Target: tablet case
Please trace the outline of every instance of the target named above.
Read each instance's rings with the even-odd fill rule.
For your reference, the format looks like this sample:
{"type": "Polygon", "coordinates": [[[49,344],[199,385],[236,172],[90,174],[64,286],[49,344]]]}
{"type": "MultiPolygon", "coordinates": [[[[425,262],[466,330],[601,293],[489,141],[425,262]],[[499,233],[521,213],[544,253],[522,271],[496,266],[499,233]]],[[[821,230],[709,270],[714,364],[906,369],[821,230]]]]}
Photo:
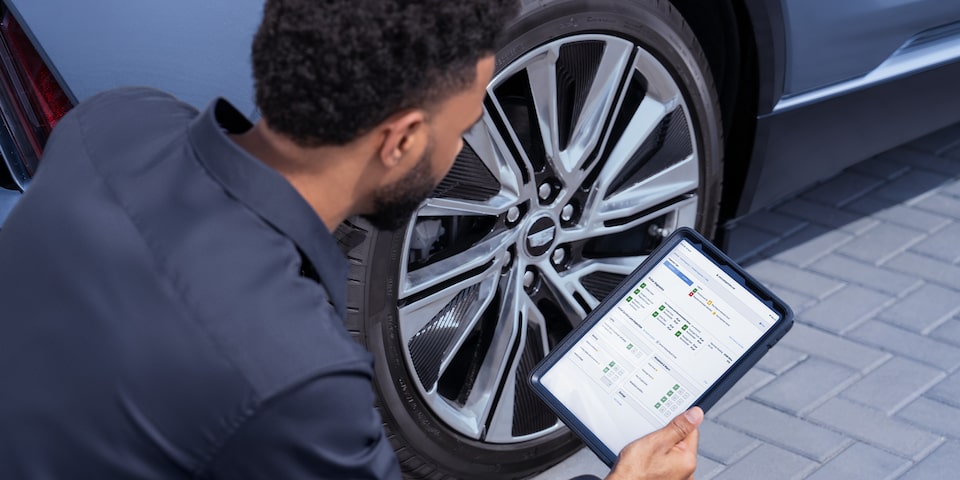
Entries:
{"type": "Polygon", "coordinates": [[[630,288],[665,258],[682,240],[686,240],[740,284],[744,286],[768,306],[781,315],[780,320],[765,334],[706,391],[691,405],[700,407],[706,412],[728,391],[789,331],[793,324],[793,313],[789,306],[700,234],[691,228],[681,227],[674,232],[604,300],[534,368],[529,378],[532,388],[538,395],[571,430],[579,436],[593,452],[610,467],[615,463],[619,453],[610,450],[549,391],[539,382],[544,374],[622,298],[629,293],[630,288]]]}

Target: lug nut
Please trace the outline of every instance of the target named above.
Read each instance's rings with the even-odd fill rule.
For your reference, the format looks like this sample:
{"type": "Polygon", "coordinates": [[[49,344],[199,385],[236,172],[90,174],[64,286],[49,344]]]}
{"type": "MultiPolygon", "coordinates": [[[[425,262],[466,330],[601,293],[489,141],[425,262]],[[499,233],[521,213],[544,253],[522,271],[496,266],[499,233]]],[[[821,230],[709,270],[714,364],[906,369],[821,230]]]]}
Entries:
{"type": "Polygon", "coordinates": [[[660,237],[665,237],[670,234],[670,230],[655,224],[653,224],[648,228],[648,232],[651,236],[660,237]]]}
{"type": "Polygon", "coordinates": [[[563,263],[566,254],[564,248],[557,248],[553,253],[551,258],[555,266],[559,266],[563,263]]]}
{"type": "Polygon", "coordinates": [[[531,270],[527,270],[523,276],[523,283],[524,287],[528,289],[531,288],[536,280],[536,273],[531,270]]]}
{"type": "Polygon", "coordinates": [[[552,193],[552,186],[548,182],[544,182],[546,183],[541,184],[538,190],[538,195],[541,200],[545,200],[549,199],[552,193]]]}
{"type": "Polygon", "coordinates": [[[571,204],[567,204],[562,209],[560,217],[563,222],[568,222],[572,219],[575,212],[575,207],[571,204]]]}
{"type": "Polygon", "coordinates": [[[507,222],[511,224],[516,223],[520,216],[520,210],[518,206],[514,206],[509,208],[506,217],[507,222]]]}

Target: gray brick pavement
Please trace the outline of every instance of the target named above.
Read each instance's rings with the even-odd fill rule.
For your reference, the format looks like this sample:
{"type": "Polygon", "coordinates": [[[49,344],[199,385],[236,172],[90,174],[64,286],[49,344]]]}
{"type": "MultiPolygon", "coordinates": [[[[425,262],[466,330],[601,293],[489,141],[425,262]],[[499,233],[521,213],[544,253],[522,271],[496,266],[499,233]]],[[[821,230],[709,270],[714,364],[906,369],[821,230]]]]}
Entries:
{"type": "MultiPolygon", "coordinates": [[[[960,470],[960,137],[960,124],[869,159],[771,208],[739,220],[729,232],[728,253],[789,302],[798,314],[796,327],[708,413],[702,432],[697,479],[931,479],[958,478],[960,470]]],[[[604,475],[607,469],[588,453],[537,478],[569,478],[566,472],[604,475]]]]}

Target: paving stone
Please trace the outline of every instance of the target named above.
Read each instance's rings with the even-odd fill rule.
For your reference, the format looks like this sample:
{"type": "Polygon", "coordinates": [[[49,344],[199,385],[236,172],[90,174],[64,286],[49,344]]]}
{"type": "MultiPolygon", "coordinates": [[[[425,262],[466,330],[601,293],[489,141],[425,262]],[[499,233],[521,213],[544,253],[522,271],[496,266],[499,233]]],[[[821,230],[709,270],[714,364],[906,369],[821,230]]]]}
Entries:
{"type": "Polygon", "coordinates": [[[960,348],[877,320],[871,320],[848,333],[848,337],[918,361],[950,373],[960,365],[960,348]]]}
{"type": "Polygon", "coordinates": [[[937,194],[922,199],[911,205],[915,208],[950,217],[956,219],[960,219],[960,198],[944,194],[937,194]]]}
{"type": "Polygon", "coordinates": [[[942,441],[942,437],[916,428],[906,422],[886,416],[883,412],[840,398],[833,398],[812,412],[808,418],[832,429],[840,431],[874,446],[886,449],[910,459],[917,460],[922,458],[942,441]]]}
{"type": "Polygon", "coordinates": [[[950,176],[927,170],[914,169],[875,189],[871,194],[897,203],[912,202],[932,194],[939,188],[950,181],[950,176]]]}
{"type": "Polygon", "coordinates": [[[845,206],[846,210],[857,213],[870,216],[885,222],[899,225],[928,233],[933,232],[951,223],[952,219],[940,215],[899,204],[870,195],[867,195],[845,206]]]}
{"type": "MultiPolygon", "coordinates": [[[[904,148],[900,147],[884,153],[885,157],[910,166],[915,169],[920,169],[937,172],[950,176],[960,174],[960,163],[953,161],[945,155],[936,155],[913,148],[904,148]]],[[[942,153],[946,154],[949,153],[949,148],[942,153]]]]}
{"type": "Polygon", "coordinates": [[[738,431],[731,429],[712,420],[706,420],[701,424],[700,433],[699,453],[722,464],[729,465],[743,456],[759,444],[758,440],[738,431]]]}
{"type": "Polygon", "coordinates": [[[772,245],[763,251],[763,256],[772,257],[779,261],[800,267],[804,267],[816,260],[829,254],[855,237],[851,234],[837,230],[832,230],[816,225],[808,225],[797,232],[772,245]]]}
{"type": "Polygon", "coordinates": [[[864,234],[884,222],[868,216],[862,216],[862,217],[838,228],[841,230],[856,235],[864,234]]]}
{"type": "Polygon", "coordinates": [[[891,295],[879,292],[854,285],[847,285],[804,312],[799,317],[807,324],[816,326],[829,331],[843,334],[888,307],[894,300],[891,295]]]}
{"type": "Polygon", "coordinates": [[[852,171],[845,171],[806,191],[800,197],[833,206],[841,206],[867,193],[882,184],[883,180],[870,176],[863,175],[852,171]]]}
{"type": "Polygon", "coordinates": [[[776,378],[776,376],[758,369],[754,368],[746,373],[706,414],[708,419],[716,418],[719,415],[742,400],[755,391],[776,378]]]}
{"type": "Polygon", "coordinates": [[[866,372],[878,366],[890,358],[890,354],[812,327],[802,324],[796,323],[791,330],[774,349],[780,348],[779,345],[785,345],[790,347],[853,369],[859,372],[866,372]]]}
{"type": "Polygon", "coordinates": [[[798,315],[810,307],[818,303],[819,301],[809,296],[794,292],[784,287],[771,285],[770,287],[776,295],[792,309],[795,315],[798,315]]]}
{"type": "Polygon", "coordinates": [[[930,233],[950,223],[951,219],[943,216],[902,205],[898,205],[877,213],[875,217],[887,222],[897,224],[917,230],[930,233]]]}
{"type": "Polygon", "coordinates": [[[945,373],[938,369],[924,365],[908,359],[895,357],[874,370],[842,392],[841,396],[882,411],[891,414],[908,404],[945,377],[945,373]]]}
{"type": "Polygon", "coordinates": [[[794,349],[781,344],[779,344],[774,348],[770,349],[762,359],[758,363],[755,367],[776,375],[780,375],[809,357],[808,354],[794,349]]]}
{"type": "Polygon", "coordinates": [[[781,237],[789,235],[806,226],[809,222],[791,216],[785,215],[768,210],[762,210],[745,217],[738,221],[738,224],[755,228],[781,237]]]}
{"type": "Polygon", "coordinates": [[[958,160],[960,160],[960,148],[956,147],[955,147],[948,150],[942,154],[943,157],[958,160]]]}
{"type": "Polygon", "coordinates": [[[910,250],[952,263],[957,263],[960,259],[960,248],[957,248],[960,243],[960,224],[954,223],[932,234],[920,242],[910,247],[910,250]]]}
{"type": "Polygon", "coordinates": [[[745,458],[727,468],[714,478],[718,480],[768,480],[772,479],[785,480],[800,479],[814,469],[818,464],[801,456],[770,445],[763,445],[748,454],[745,458]]]}
{"type": "Polygon", "coordinates": [[[955,441],[947,442],[942,445],[925,459],[906,472],[902,478],[904,480],[941,480],[949,478],[956,478],[957,472],[960,472],[960,443],[955,441]]]}
{"type": "Polygon", "coordinates": [[[844,286],[843,282],[818,274],[797,268],[790,265],[767,260],[750,266],[747,271],[762,281],[774,285],[780,285],[790,290],[818,299],[823,299],[844,286]]]}
{"type": "Polygon", "coordinates": [[[750,226],[739,226],[728,233],[728,237],[726,249],[726,253],[734,260],[741,263],[760,252],[765,248],[775,243],[780,238],[776,235],[750,226]]]}
{"type": "Polygon", "coordinates": [[[960,408],[960,372],[955,372],[927,391],[925,396],[944,403],[960,408]]]}
{"type": "MultiPolygon", "coordinates": [[[[940,193],[948,195],[955,197],[960,197],[960,181],[955,180],[941,188],[940,193]]],[[[956,151],[960,154],[960,148],[956,151]]],[[[960,159],[959,155],[956,159],[960,159]]]]}
{"type": "Polygon", "coordinates": [[[960,409],[925,397],[920,397],[897,413],[897,417],[930,431],[945,435],[954,439],[960,438],[960,409]]]}
{"type": "Polygon", "coordinates": [[[832,254],[809,265],[809,270],[851,283],[856,284],[893,296],[899,296],[922,285],[923,281],[912,276],[841,255],[832,254]]]}
{"type": "Polygon", "coordinates": [[[935,154],[940,154],[959,144],[960,144],[960,124],[955,124],[939,130],[914,141],[909,144],[909,148],[925,151],[935,154]]]}
{"type": "Polygon", "coordinates": [[[752,394],[752,398],[784,411],[799,415],[815,407],[858,379],[860,375],[857,371],[841,365],[816,358],[809,358],[803,362],[772,381],[752,394]]]}
{"type": "Polygon", "coordinates": [[[923,239],[925,233],[891,224],[883,223],[837,249],[838,252],[865,262],[879,264],[923,239]]]}
{"type": "Polygon", "coordinates": [[[867,194],[843,206],[843,210],[863,216],[874,216],[878,213],[895,207],[899,205],[897,202],[878,197],[872,194],[867,194]]]}
{"type": "Polygon", "coordinates": [[[881,154],[858,163],[848,168],[848,171],[856,172],[865,175],[888,180],[896,177],[908,171],[910,167],[902,163],[894,161],[885,157],[881,154]]]}
{"type": "Polygon", "coordinates": [[[960,319],[955,318],[947,321],[933,330],[928,335],[933,338],[959,346],[960,346],[960,319]]]}
{"type": "Polygon", "coordinates": [[[843,435],[761,404],[747,400],[738,404],[723,414],[719,420],[732,428],[742,430],[767,442],[801,455],[821,463],[849,445],[850,440],[843,435]]]}
{"type": "Polygon", "coordinates": [[[816,224],[832,228],[840,228],[864,218],[860,215],[854,214],[841,209],[828,206],[815,202],[803,199],[794,199],[778,206],[773,210],[776,212],[794,216],[816,224]]]}
{"type": "Polygon", "coordinates": [[[888,322],[918,333],[927,333],[960,311],[960,292],[933,284],[925,284],[913,291],[886,308],[879,314],[879,318],[888,322]]]}
{"type": "Polygon", "coordinates": [[[695,478],[705,480],[709,480],[713,478],[724,469],[724,465],[702,456],[698,456],[697,465],[694,475],[695,478]]]}
{"type": "Polygon", "coordinates": [[[807,478],[809,480],[888,480],[896,478],[913,464],[908,460],[871,446],[857,442],[852,445],[807,478]]]}
{"type": "Polygon", "coordinates": [[[908,251],[895,256],[886,262],[883,266],[896,271],[926,279],[950,288],[954,288],[960,284],[960,267],[952,265],[937,259],[908,251]]]}

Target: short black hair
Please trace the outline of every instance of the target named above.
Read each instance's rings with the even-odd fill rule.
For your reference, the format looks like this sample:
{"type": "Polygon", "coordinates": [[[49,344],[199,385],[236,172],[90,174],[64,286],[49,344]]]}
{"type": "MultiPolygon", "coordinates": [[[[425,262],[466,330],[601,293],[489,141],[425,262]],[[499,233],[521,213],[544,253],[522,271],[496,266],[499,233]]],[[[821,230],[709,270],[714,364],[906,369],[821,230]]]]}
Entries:
{"type": "Polygon", "coordinates": [[[516,14],[518,0],[266,0],[262,22],[253,41],[252,60],[256,91],[256,102],[262,116],[274,130],[289,137],[301,146],[342,145],[365,133],[391,115],[408,108],[429,108],[434,104],[473,85],[477,60],[495,51],[499,35],[506,22],[516,14]]]}

